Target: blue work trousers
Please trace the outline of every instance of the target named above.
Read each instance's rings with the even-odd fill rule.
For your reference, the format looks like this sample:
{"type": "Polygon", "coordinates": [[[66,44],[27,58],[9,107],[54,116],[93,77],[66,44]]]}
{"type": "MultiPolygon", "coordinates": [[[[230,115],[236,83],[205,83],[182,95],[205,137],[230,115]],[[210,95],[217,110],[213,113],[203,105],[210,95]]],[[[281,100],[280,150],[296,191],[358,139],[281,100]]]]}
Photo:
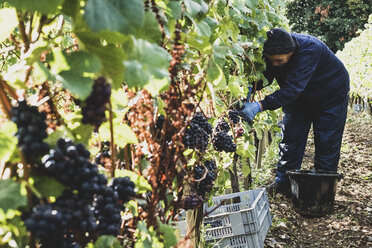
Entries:
{"type": "Polygon", "coordinates": [[[302,162],[307,141],[309,131],[312,123],[313,127],[315,150],[314,168],[329,171],[337,171],[338,164],[339,160],[342,137],[347,115],[348,97],[345,97],[345,100],[340,104],[326,110],[315,113],[305,112],[297,112],[285,113],[283,119],[282,134],[283,138],[279,145],[279,161],[277,165],[276,176],[275,181],[281,185],[288,186],[289,182],[286,172],[293,169],[300,169],[302,162]]]}

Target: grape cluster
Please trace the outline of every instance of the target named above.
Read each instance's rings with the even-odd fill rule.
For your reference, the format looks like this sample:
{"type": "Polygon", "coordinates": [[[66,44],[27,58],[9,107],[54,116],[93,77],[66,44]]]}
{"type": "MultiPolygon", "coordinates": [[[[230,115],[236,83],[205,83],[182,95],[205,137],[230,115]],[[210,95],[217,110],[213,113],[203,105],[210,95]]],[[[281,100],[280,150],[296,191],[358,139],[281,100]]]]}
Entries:
{"type": "Polygon", "coordinates": [[[230,129],[230,127],[228,123],[223,119],[221,120],[217,123],[216,130],[218,132],[228,132],[230,129]]]}
{"type": "Polygon", "coordinates": [[[233,138],[232,136],[227,134],[227,132],[217,132],[213,135],[212,142],[215,150],[218,151],[235,152],[237,147],[236,148],[236,144],[233,142],[233,138]]]}
{"type": "Polygon", "coordinates": [[[95,163],[98,165],[99,164],[103,166],[105,166],[106,162],[106,160],[111,158],[110,146],[110,142],[108,141],[103,141],[102,144],[100,152],[96,155],[95,159],[95,163]]]}
{"type": "Polygon", "coordinates": [[[78,248],[81,246],[75,242],[73,235],[65,233],[67,225],[67,222],[64,215],[61,211],[57,209],[52,207],[52,205],[38,205],[32,209],[32,212],[24,222],[27,229],[33,233],[37,238],[41,240],[42,246],[40,247],[48,248],[52,247],[59,248],[78,248]]]}
{"type": "Polygon", "coordinates": [[[191,195],[185,196],[184,199],[184,208],[185,210],[194,209],[202,205],[203,201],[203,198],[197,194],[193,192],[192,191],[191,195]]]}
{"type": "Polygon", "coordinates": [[[233,122],[231,123],[236,124],[240,122],[241,112],[240,110],[230,110],[228,113],[229,119],[233,122]]]}
{"type": "Polygon", "coordinates": [[[194,116],[187,128],[183,137],[183,141],[185,145],[187,148],[196,149],[200,151],[204,151],[206,149],[209,142],[209,136],[212,132],[212,126],[207,120],[201,112],[197,112],[194,116]]]}
{"type": "Polygon", "coordinates": [[[17,126],[18,130],[16,136],[18,139],[18,145],[25,157],[28,162],[32,162],[36,158],[37,158],[49,152],[49,145],[42,140],[47,137],[46,130],[47,126],[45,122],[46,117],[45,112],[39,112],[37,106],[30,106],[24,101],[19,101],[18,106],[12,108],[12,120],[17,126]]]}
{"type": "Polygon", "coordinates": [[[84,105],[82,108],[82,114],[83,116],[82,123],[86,124],[90,124],[95,126],[95,131],[97,131],[100,126],[103,122],[107,120],[105,114],[105,110],[107,109],[106,104],[109,102],[111,94],[111,84],[107,83],[105,77],[98,77],[94,82],[93,89],[89,97],[85,101],[84,105]]]}
{"type": "Polygon", "coordinates": [[[216,164],[214,160],[208,160],[203,164],[205,165],[199,165],[194,168],[193,172],[194,180],[195,178],[194,189],[198,195],[203,197],[205,196],[206,192],[210,191],[213,186],[215,180],[217,176],[217,169],[216,164]]]}
{"type": "Polygon", "coordinates": [[[120,213],[123,209],[123,205],[118,203],[119,199],[119,194],[111,187],[107,187],[104,191],[96,196],[93,203],[94,214],[98,222],[98,231],[100,235],[113,235],[115,236],[119,234],[120,227],[121,223],[121,215],[120,213]]]}
{"type": "Polygon", "coordinates": [[[84,233],[88,232],[89,233],[96,231],[97,227],[96,220],[94,216],[93,211],[90,204],[90,200],[78,197],[80,196],[76,194],[69,190],[66,190],[53,204],[54,209],[59,209],[62,214],[64,220],[67,224],[68,229],[80,231],[80,232],[84,233]]]}
{"type": "Polygon", "coordinates": [[[95,194],[101,191],[106,187],[107,181],[104,175],[98,173],[97,166],[88,161],[90,154],[81,143],[76,145],[69,139],[59,139],[56,148],[51,150],[49,155],[44,156],[42,162],[47,174],[55,178],[63,184],[74,190],[78,190],[80,196],[89,199],[95,194]]]}
{"type": "Polygon", "coordinates": [[[56,148],[51,150],[49,155],[44,156],[43,161],[43,167],[47,174],[55,178],[66,186],[66,190],[58,197],[54,203],[36,206],[31,213],[25,213],[23,216],[27,229],[33,233],[40,241],[42,247],[48,248],[52,247],[61,248],[77,248],[81,246],[74,239],[72,233],[87,237],[95,237],[98,235],[118,235],[121,224],[121,211],[124,210],[124,203],[130,200],[135,195],[134,184],[128,177],[119,178],[115,178],[110,185],[107,185],[107,180],[105,176],[98,173],[97,167],[88,161],[89,153],[82,144],[75,145],[71,140],[65,139],[58,139],[56,148]]]}
{"type": "Polygon", "coordinates": [[[114,179],[111,186],[112,187],[114,191],[118,193],[119,200],[123,201],[124,203],[129,201],[131,198],[135,196],[135,190],[134,192],[135,185],[130,179],[130,178],[126,176],[127,177],[120,177],[114,178],[114,179]]]}

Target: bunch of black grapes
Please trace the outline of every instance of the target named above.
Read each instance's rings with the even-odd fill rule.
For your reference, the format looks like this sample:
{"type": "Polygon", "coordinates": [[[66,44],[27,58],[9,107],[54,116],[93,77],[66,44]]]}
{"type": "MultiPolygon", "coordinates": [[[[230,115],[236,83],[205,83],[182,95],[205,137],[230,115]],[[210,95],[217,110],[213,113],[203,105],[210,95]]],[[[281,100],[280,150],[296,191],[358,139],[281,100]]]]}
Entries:
{"type": "Polygon", "coordinates": [[[113,179],[111,187],[112,187],[114,191],[118,193],[119,200],[124,202],[124,203],[129,201],[131,198],[135,196],[135,184],[131,181],[129,177],[125,176],[127,177],[118,177],[113,179]]]}
{"type": "Polygon", "coordinates": [[[207,120],[201,112],[197,112],[194,116],[187,128],[183,137],[183,140],[184,144],[187,148],[196,149],[200,151],[205,151],[209,142],[209,136],[212,132],[213,131],[212,126],[207,120]]]}
{"type": "Polygon", "coordinates": [[[230,126],[229,125],[225,120],[225,119],[222,118],[217,124],[216,129],[215,127],[216,132],[228,132],[230,130],[230,126]]]}
{"type": "Polygon", "coordinates": [[[82,235],[86,238],[101,235],[118,235],[121,223],[121,212],[124,208],[123,204],[129,201],[135,194],[135,185],[128,177],[120,178],[115,178],[110,185],[107,185],[107,180],[105,176],[98,173],[97,166],[92,164],[88,161],[90,154],[83,145],[79,144],[75,145],[70,139],[59,139],[56,148],[51,150],[49,155],[44,156],[43,161],[43,167],[47,174],[55,178],[66,186],[66,190],[58,197],[54,203],[34,207],[30,213],[24,213],[23,217],[27,229],[33,233],[40,241],[41,247],[72,248],[77,248],[81,246],[74,239],[72,233],[78,233],[82,235]]]}
{"type": "Polygon", "coordinates": [[[230,129],[230,127],[227,122],[223,119],[221,120],[220,120],[216,127],[212,138],[212,142],[215,150],[218,151],[235,152],[236,150],[236,145],[233,141],[233,137],[231,135],[227,135],[230,129]]]}
{"type": "Polygon", "coordinates": [[[120,227],[121,223],[121,215],[120,213],[123,209],[123,205],[119,203],[119,194],[111,187],[107,187],[104,191],[96,196],[93,203],[94,214],[98,222],[98,231],[100,235],[113,235],[115,236],[119,234],[120,227]]]}
{"type": "Polygon", "coordinates": [[[53,203],[53,207],[58,210],[62,213],[63,219],[67,224],[66,225],[69,230],[74,230],[79,231],[83,233],[91,233],[96,231],[97,229],[96,219],[93,212],[91,205],[93,198],[89,199],[85,199],[80,197],[76,194],[69,190],[65,190],[62,195],[58,197],[56,201],[53,203]]]}
{"type": "Polygon", "coordinates": [[[230,110],[228,113],[229,119],[233,122],[231,123],[236,124],[240,122],[241,121],[240,117],[241,119],[241,111],[239,110],[230,110]]]}
{"type": "Polygon", "coordinates": [[[18,146],[24,155],[28,162],[33,162],[33,160],[49,152],[49,145],[42,140],[47,137],[46,130],[47,126],[45,122],[46,116],[45,112],[39,112],[37,106],[29,106],[24,100],[18,102],[18,106],[12,108],[12,116],[11,120],[16,123],[18,130],[16,136],[18,139],[18,146]]]}
{"type": "Polygon", "coordinates": [[[189,195],[184,197],[184,208],[185,210],[194,209],[202,205],[203,203],[203,198],[199,195],[196,193],[193,192],[189,195]]]}
{"type": "Polygon", "coordinates": [[[34,234],[36,238],[40,239],[42,246],[40,247],[48,248],[52,247],[59,248],[78,248],[81,246],[76,243],[72,235],[66,233],[67,224],[68,224],[62,211],[52,207],[52,205],[39,205],[34,207],[28,217],[24,222],[27,229],[34,234]]]}
{"type": "Polygon", "coordinates": [[[44,155],[42,162],[47,174],[50,176],[55,178],[63,184],[73,190],[77,190],[80,196],[87,199],[91,198],[95,194],[104,190],[107,184],[107,181],[104,175],[98,173],[97,166],[88,161],[90,154],[81,143],[76,145],[69,139],[59,139],[56,148],[51,150],[49,155],[44,155]]]}
{"type": "Polygon", "coordinates": [[[235,143],[233,141],[233,137],[225,132],[219,132],[215,133],[212,139],[213,145],[215,150],[218,151],[235,152],[237,147],[235,143]]]}
{"type": "Polygon", "coordinates": [[[103,122],[107,120],[105,113],[106,109],[107,111],[107,106],[106,106],[110,99],[111,93],[111,84],[107,83],[105,77],[98,77],[94,82],[93,89],[89,97],[85,101],[82,108],[82,113],[83,117],[82,122],[85,124],[90,124],[95,126],[95,131],[98,131],[98,129],[103,122]]]}
{"type": "Polygon", "coordinates": [[[214,182],[217,176],[217,168],[216,164],[214,160],[208,160],[204,162],[204,165],[199,165],[194,168],[193,172],[193,176],[195,180],[193,187],[199,196],[204,197],[207,191],[208,193],[212,188],[214,184],[214,182]]]}
{"type": "Polygon", "coordinates": [[[100,235],[113,235],[115,236],[119,234],[121,223],[121,217],[120,212],[124,209],[122,204],[128,202],[131,198],[135,196],[135,186],[133,182],[127,177],[119,177],[113,179],[112,183],[102,192],[97,195],[94,200],[93,204],[94,214],[98,221],[98,231],[100,235]]]}

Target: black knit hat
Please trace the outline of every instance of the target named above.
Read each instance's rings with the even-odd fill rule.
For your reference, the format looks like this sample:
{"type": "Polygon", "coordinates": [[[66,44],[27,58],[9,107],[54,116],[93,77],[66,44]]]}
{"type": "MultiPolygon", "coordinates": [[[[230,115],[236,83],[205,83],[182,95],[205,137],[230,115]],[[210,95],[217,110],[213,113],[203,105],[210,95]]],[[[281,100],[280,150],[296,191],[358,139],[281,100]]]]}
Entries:
{"type": "Polygon", "coordinates": [[[295,50],[296,46],[295,42],[291,36],[292,35],[285,30],[280,28],[273,28],[267,32],[267,40],[264,44],[263,51],[264,54],[269,55],[273,55],[286,54],[291,52],[295,50]]]}

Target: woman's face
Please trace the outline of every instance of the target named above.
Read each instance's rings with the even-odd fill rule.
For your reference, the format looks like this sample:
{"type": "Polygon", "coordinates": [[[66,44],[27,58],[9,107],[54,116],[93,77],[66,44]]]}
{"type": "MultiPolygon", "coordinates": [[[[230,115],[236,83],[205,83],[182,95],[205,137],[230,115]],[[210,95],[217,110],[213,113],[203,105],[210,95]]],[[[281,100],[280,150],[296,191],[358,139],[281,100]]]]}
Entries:
{"type": "Polygon", "coordinates": [[[272,55],[266,55],[266,56],[269,60],[273,66],[278,67],[284,66],[289,60],[293,52],[291,52],[286,54],[272,55]]]}

